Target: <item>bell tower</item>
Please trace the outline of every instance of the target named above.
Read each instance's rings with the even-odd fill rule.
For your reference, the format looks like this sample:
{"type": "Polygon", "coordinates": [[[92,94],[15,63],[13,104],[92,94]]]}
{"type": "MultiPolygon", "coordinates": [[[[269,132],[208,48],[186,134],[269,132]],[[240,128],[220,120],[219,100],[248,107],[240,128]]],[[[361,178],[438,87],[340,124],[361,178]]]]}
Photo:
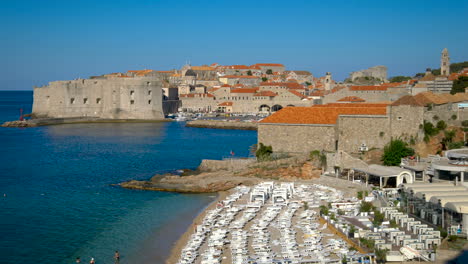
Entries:
{"type": "Polygon", "coordinates": [[[446,76],[448,76],[450,73],[450,61],[449,54],[447,48],[444,48],[442,52],[441,59],[441,68],[440,66],[441,71],[441,75],[446,76]]]}
{"type": "Polygon", "coordinates": [[[332,76],[330,72],[326,72],[326,75],[324,81],[324,86],[325,90],[331,90],[332,88],[332,76]]]}

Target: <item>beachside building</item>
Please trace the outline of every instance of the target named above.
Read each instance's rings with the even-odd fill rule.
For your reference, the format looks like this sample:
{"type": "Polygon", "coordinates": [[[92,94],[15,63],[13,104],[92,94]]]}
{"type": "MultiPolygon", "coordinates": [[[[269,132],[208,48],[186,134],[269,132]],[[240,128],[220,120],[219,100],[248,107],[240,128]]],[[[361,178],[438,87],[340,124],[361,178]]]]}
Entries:
{"type": "Polygon", "coordinates": [[[391,138],[416,136],[420,133],[419,124],[423,124],[423,106],[399,103],[390,105],[383,103],[379,104],[363,103],[336,103],[334,104],[318,105],[308,108],[286,108],[261,121],[258,130],[258,142],[272,146],[274,150],[288,152],[309,152],[313,150],[337,151],[341,150],[352,153],[358,152],[363,145],[369,148],[382,148],[391,138]]]}

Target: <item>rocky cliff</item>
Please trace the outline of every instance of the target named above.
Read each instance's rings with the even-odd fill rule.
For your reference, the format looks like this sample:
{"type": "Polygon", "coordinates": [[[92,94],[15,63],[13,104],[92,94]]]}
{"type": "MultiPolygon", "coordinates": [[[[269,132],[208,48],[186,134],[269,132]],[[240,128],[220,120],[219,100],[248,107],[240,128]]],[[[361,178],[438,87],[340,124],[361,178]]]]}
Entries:
{"type": "Polygon", "coordinates": [[[322,171],[317,166],[316,161],[310,160],[306,157],[302,156],[266,162],[254,162],[256,161],[238,163],[235,167],[228,165],[231,161],[204,161],[197,171],[184,175],[173,175],[169,174],[163,175],[156,175],[147,181],[139,181],[133,180],[119,184],[125,188],[146,190],[165,191],[187,193],[204,193],[224,191],[235,187],[241,184],[248,185],[253,185],[264,180],[308,180],[320,177],[322,171]],[[223,165],[220,163],[228,163],[223,165]]]}

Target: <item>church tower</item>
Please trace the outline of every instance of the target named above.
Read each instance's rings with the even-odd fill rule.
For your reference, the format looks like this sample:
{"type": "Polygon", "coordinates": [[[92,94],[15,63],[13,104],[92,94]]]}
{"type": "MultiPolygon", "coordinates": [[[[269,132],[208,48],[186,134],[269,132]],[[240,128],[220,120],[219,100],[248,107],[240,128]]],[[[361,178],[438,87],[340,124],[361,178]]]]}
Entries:
{"type": "Polygon", "coordinates": [[[448,76],[450,73],[450,61],[449,54],[447,48],[444,48],[443,52],[442,50],[441,61],[441,68],[440,66],[441,71],[441,75],[446,76],[448,76]]]}
{"type": "Polygon", "coordinates": [[[327,72],[325,78],[324,82],[324,86],[325,90],[331,90],[332,88],[332,77],[330,72],[327,72]]]}

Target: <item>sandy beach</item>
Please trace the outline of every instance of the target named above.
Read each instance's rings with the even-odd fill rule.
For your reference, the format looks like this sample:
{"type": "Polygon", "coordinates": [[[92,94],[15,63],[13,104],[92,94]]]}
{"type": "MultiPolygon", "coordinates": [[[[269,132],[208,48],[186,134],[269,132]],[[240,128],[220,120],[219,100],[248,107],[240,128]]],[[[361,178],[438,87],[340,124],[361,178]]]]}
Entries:
{"type": "MultiPolygon", "coordinates": [[[[218,197],[211,203],[195,218],[190,226],[178,240],[174,244],[171,250],[170,255],[167,259],[165,263],[168,264],[174,264],[178,261],[182,251],[184,247],[187,243],[190,237],[194,232],[196,225],[200,224],[203,220],[207,212],[208,211],[215,208],[218,202],[225,199],[229,195],[233,192],[230,189],[229,191],[218,192],[218,197]]],[[[305,183],[309,184],[313,183],[326,185],[327,186],[331,186],[343,192],[347,196],[352,196],[359,190],[365,189],[364,185],[349,182],[344,180],[331,177],[322,176],[320,178],[312,180],[300,180],[295,182],[300,183],[305,183]]],[[[332,234],[334,233],[327,229],[323,233],[332,234]]],[[[247,224],[251,226],[251,223],[247,224]]]]}
{"type": "Polygon", "coordinates": [[[190,226],[172,247],[170,254],[167,260],[166,259],[166,264],[176,264],[180,256],[182,250],[187,243],[190,236],[192,234],[195,227],[198,223],[201,223],[206,214],[207,211],[215,208],[217,203],[221,200],[225,199],[230,193],[230,191],[224,191],[218,193],[218,197],[211,203],[195,218],[190,226]]]}

